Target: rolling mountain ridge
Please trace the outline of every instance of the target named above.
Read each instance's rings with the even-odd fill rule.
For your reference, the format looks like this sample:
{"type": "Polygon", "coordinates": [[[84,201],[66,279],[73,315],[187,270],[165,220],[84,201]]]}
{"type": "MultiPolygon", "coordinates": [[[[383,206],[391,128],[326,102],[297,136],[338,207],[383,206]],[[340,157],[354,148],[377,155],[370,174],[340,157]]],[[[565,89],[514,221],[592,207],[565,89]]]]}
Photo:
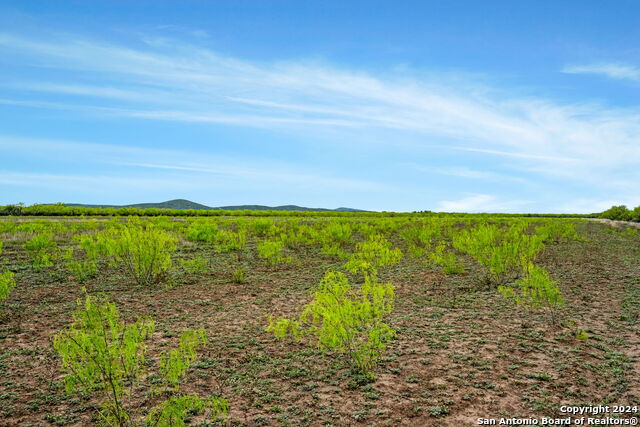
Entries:
{"type": "Polygon", "coordinates": [[[288,211],[331,211],[354,212],[365,212],[364,210],[342,207],[335,209],[302,207],[295,205],[286,205],[273,207],[262,205],[247,205],[229,206],[211,207],[184,199],[176,199],[157,203],[143,203],[124,205],[100,205],[88,204],[64,203],[65,206],[74,206],[92,208],[119,208],[132,207],[137,208],[176,209],[220,210],[265,210],[288,211]]]}

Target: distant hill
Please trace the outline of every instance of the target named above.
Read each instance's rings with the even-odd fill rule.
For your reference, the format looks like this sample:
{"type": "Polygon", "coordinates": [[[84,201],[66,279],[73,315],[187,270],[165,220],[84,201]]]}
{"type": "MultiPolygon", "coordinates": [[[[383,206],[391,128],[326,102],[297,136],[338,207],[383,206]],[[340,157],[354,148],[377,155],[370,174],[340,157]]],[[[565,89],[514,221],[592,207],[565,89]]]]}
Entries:
{"type": "Polygon", "coordinates": [[[156,203],[144,203],[125,205],[98,205],[88,204],[66,203],[63,205],[70,206],[84,207],[91,208],[122,208],[127,207],[144,208],[167,209],[186,209],[209,210],[265,210],[288,211],[330,211],[353,212],[367,212],[363,210],[341,207],[336,209],[318,208],[311,208],[294,205],[286,205],[273,207],[262,205],[245,205],[231,206],[211,207],[183,199],[176,199],[168,201],[156,203]]]}
{"type": "Polygon", "coordinates": [[[216,209],[184,199],[176,199],[158,203],[144,203],[125,205],[99,205],[87,204],[65,203],[66,206],[74,206],[92,208],[120,208],[125,207],[146,208],[169,209],[196,209],[207,210],[216,209]]]}

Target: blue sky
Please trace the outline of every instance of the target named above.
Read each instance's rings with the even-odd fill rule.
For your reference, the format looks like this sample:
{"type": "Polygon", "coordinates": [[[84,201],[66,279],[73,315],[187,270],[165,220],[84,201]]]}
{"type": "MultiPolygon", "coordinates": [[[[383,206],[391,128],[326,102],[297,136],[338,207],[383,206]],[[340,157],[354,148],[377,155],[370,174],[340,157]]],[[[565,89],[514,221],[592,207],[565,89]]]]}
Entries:
{"type": "Polygon", "coordinates": [[[0,2],[0,204],[72,202],[122,204],[184,198],[213,206],[240,204],[296,205],[404,211],[423,210],[482,212],[595,212],[615,204],[640,205],[640,3],[632,1],[265,1],[20,1],[0,2]]]}

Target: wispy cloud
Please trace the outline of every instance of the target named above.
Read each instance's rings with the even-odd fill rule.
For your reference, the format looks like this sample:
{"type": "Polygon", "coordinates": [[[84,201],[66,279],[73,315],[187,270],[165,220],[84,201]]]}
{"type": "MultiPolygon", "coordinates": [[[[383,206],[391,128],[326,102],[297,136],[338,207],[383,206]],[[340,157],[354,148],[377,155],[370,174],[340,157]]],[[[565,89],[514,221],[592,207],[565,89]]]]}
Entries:
{"type": "MultiPolygon", "coordinates": [[[[253,160],[247,157],[237,158],[226,156],[217,156],[201,152],[144,148],[61,140],[26,139],[0,135],[0,148],[10,149],[14,153],[33,153],[46,158],[54,155],[72,162],[90,162],[95,165],[113,165],[125,167],[129,170],[124,172],[132,182],[139,182],[143,186],[155,181],[140,172],[153,169],[187,173],[183,175],[170,177],[174,185],[180,181],[184,187],[208,185],[215,187],[233,182],[239,188],[243,186],[263,187],[286,186],[317,191],[362,191],[366,192],[397,191],[392,185],[361,179],[327,175],[302,170],[285,162],[265,159],[253,160]]],[[[122,170],[91,179],[92,182],[126,183],[126,179],[122,177],[122,170]]],[[[61,183],[63,179],[73,180],[73,175],[57,174],[55,180],[48,181],[61,183]]],[[[13,175],[6,171],[4,178],[16,186],[19,180],[11,178],[13,175]]],[[[154,185],[166,185],[165,177],[154,185]]],[[[26,179],[23,183],[33,183],[39,180],[26,179]]],[[[86,176],[77,182],[89,182],[86,176]]],[[[26,177],[40,175],[27,174],[26,177]]]]}
{"type": "Polygon", "coordinates": [[[411,168],[418,171],[433,174],[437,174],[473,180],[482,180],[490,182],[494,182],[513,181],[521,183],[529,183],[528,180],[519,176],[505,174],[492,171],[475,169],[464,166],[427,166],[414,163],[405,163],[401,166],[411,168]]]}
{"type": "Polygon", "coordinates": [[[201,164],[192,164],[188,165],[172,164],[128,163],[119,163],[123,165],[143,168],[186,171],[207,174],[238,177],[254,181],[258,180],[263,183],[267,182],[271,185],[278,183],[286,185],[294,185],[314,188],[335,189],[363,191],[372,191],[393,190],[393,187],[387,184],[355,179],[350,179],[335,177],[327,177],[320,175],[297,172],[276,172],[272,168],[254,169],[232,164],[222,168],[211,168],[201,164]]]}
{"type": "Polygon", "coordinates": [[[456,150],[466,151],[509,157],[519,158],[523,159],[542,160],[556,162],[577,162],[580,160],[577,158],[560,157],[526,153],[514,152],[510,152],[495,150],[468,147],[450,146],[449,148],[456,150]]]}
{"type": "Polygon", "coordinates": [[[0,184],[24,187],[46,188],[52,190],[58,190],[63,189],[67,192],[81,191],[116,192],[126,187],[132,190],[150,191],[161,187],[169,191],[193,189],[193,183],[166,178],[135,176],[133,174],[124,176],[112,174],[75,174],[53,173],[19,172],[0,170],[0,184]]]}
{"type": "Polygon", "coordinates": [[[156,90],[149,88],[142,92],[133,88],[130,89],[105,86],[84,85],[76,84],[58,84],[42,82],[33,82],[23,83],[4,83],[3,86],[12,89],[25,91],[49,93],[73,95],[80,97],[88,97],[114,99],[128,101],[153,102],[158,102],[166,99],[172,94],[168,92],[156,90]]]}
{"type": "Polygon", "coordinates": [[[597,64],[579,65],[573,65],[565,66],[562,71],[565,73],[574,74],[596,74],[603,75],[610,78],[617,79],[623,79],[627,80],[640,81],[640,68],[631,65],[620,63],[595,63],[597,64]]]}
{"type": "MultiPolygon", "coordinates": [[[[96,113],[149,120],[178,121],[302,130],[306,132],[312,126],[319,130],[341,128],[374,132],[376,128],[395,132],[401,140],[427,136],[447,141],[446,147],[537,162],[575,161],[574,168],[582,170],[617,167],[619,162],[640,157],[640,149],[634,140],[640,132],[639,111],[614,110],[592,105],[562,105],[546,99],[513,98],[500,91],[468,83],[468,87],[454,87],[436,78],[427,79],[408,76],[384,77],[342,69],[319,62],[300,61],[261,63],[223,56],[211,50],[166,39],[145,38],[146,48],[132,48],[73,37],[58,36],[46,41],[5,34],[0,36],[0,47],[4,52],[28,56],[35,64],[66,70],[71,74],[82,71],[85,80],[97,75],[96,83],[79,85],[69,81],[50,83],[20,82],[21,87],[29,90],[110,99],[112,109],[95,110],[96,113]],[[119,87],[99,85],[105,75],[119,87]]],[[[37,104],[40,108],[64,108],[61,102],[37,104]]],[[[86,100],[76,107],[87,112],[86,100]]]]}

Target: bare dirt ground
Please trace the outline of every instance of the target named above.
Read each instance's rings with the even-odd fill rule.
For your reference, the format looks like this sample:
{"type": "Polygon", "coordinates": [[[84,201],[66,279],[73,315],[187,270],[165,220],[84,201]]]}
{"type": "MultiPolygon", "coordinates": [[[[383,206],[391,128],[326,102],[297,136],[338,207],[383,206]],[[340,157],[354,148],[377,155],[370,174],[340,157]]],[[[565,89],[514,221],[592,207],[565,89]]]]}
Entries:
{"type": "Polygon", "coordinates": [[[608,225],[619,228],[623,228],[628,227],[633,228],[640,229],[640,223],[636,222],[624,221],[613,220],[600,218],[590,218],[589,220],[596,222],[602,223],[608,225]]]}

